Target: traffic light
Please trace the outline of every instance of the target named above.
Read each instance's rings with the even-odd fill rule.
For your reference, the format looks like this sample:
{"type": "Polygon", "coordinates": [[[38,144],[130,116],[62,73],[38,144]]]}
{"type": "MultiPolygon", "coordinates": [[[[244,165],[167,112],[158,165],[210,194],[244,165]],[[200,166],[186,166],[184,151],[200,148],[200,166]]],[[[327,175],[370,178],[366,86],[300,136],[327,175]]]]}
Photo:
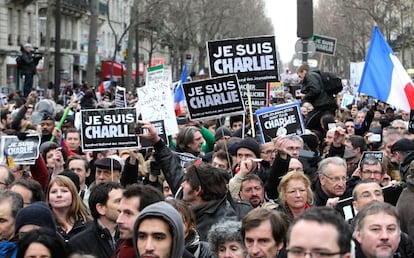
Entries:
{"type": "Polygon", "coordinates": [[[297,0],[297,37],[304,38],[304,39],[311,38],[313,34],[313,0],[297,0]]]}

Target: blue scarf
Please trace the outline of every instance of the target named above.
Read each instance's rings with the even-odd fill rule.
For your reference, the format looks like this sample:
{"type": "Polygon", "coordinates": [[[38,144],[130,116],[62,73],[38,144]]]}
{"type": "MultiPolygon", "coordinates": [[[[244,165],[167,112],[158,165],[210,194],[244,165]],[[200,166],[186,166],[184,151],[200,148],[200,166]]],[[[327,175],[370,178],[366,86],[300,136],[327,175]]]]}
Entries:
{"type": "Polygon", "coordinates": [[[2,240],[0,243],[0,258],[10,257],[12,258],[16,258],[17,252],[17,246],[14,242],[10,242],[5,240],[2,240]],[[11,256],[5,256],[9,254],[11,256]]]}

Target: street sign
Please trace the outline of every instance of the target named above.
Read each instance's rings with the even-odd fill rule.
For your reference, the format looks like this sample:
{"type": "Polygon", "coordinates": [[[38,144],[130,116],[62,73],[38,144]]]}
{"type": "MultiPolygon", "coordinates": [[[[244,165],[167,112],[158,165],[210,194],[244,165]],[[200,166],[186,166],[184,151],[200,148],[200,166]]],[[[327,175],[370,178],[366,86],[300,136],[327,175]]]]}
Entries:
{"type": "Polygon", "coordinates": [[[315,44],[316,48],[316,52],[317,52],[333,56],[335,55],[336,46],[336,42],[337,40],[338,39],[325,36],[314,34],[313,37],[313,41],[315,44]]]}
{"type": "Polygon", "coordinates": [[[303,49],[303,45],[305,42],[306,40],[307,44],[307,51],[308,57],[312,57],[315,53],[316,49],[315,44],[314,42],[310,40],[298,39],[295,44],[295,52],[298,54],[302,54],[304,53],[303,49]]]}
{"type": "MultiPolygon", "coordinates": [[[[308,59],[307,62],[308,66],[312,68],[316,68],[318,65],[318,61],[315,59],[308,59]]],[[[293,65],[296,67],[298,67],[302,65],[303,63],[301,59],[295,58],[293,61],[293,65]]]]}

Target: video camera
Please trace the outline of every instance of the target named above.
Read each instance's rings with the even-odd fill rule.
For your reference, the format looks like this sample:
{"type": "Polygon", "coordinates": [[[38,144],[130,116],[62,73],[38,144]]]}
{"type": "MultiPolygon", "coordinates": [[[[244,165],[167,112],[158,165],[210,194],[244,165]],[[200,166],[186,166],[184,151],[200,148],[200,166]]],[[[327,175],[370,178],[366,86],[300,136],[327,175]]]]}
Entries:
{"type": "Polygon", "coordinates": [[[32,53],[32,57],[37,60],[43,59],[42,58],[44,54],[42,53],[44,52],[39,51],[38,47],[34,47],[32,53]]]}

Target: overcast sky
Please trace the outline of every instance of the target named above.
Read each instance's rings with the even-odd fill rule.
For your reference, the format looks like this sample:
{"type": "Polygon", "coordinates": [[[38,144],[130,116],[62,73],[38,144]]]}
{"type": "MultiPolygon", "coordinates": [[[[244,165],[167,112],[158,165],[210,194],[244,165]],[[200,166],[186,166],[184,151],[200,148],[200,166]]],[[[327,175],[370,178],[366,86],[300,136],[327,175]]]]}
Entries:
{"type": "Polygon", "coordinates": [[[294,54],[294,45],[298,38],[296,36],[297,21],[296,8],[296,0],[265,0],[266,4],[266,10],[268,15],[272,20],[276,37],[276,41],[281,58],[283,63],[289,62],[294,54]]]}

